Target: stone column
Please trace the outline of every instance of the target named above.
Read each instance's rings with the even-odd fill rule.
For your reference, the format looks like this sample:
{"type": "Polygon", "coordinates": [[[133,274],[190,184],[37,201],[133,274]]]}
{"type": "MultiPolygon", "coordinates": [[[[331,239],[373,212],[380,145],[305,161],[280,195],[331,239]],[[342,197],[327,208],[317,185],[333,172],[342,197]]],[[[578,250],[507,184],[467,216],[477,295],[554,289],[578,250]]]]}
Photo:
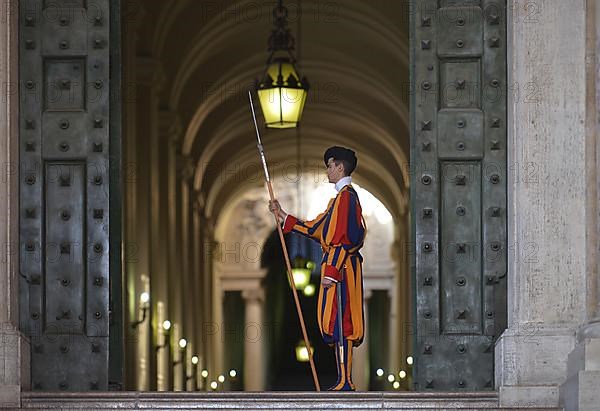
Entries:
{"type": "Polygon", "coordinates": [[[200,372],[206,367],[206,358],[204,355],[204,341],[202,333],[203,323],[203,278],[202,257],[203,249],[201,227],[201,218],[203,211],[203,205],[201,193],[194,191],[193,224],[193,246],[192,250],[194,279],[194,295],[193,304],[195,327],[195,332],[194,336],[196,343],[196,354],[199,358],[195,373],[197,381],[196,387],[201,390],[203,386],[203,379],[200,372]]]}
{"type": "MultiPolygon", "coordinates": [[[[164,78],[159,60],[146,57],[137,57],[136,62],[136,144],[132,148],[136,153],[136,192],[137,196],[135,211],[138,222],[136,226],[137,270],[129,275],[135,275],[136,281],[136,298],[143,291],[148,291],[151,296],[150,306],[155,309],[149,310],[147,324],[151,323],[153,319],[152,314],[155,310],[156,304],[156,297],[153,284],[158,281],[158,264],[157,260],[158,250],[157,244],[158,236],[156,229],[158,225],[158,197],[155,192],[157,187],[153,184],[158,177],[155,171],[159,167],[156,149],[158,141],[158,95],[164,78]],[[150,283],[148,289],[142,289],[141,276],[148,276],[150,283]]],[[[156,389],[155,366],[155,357],[150,354],[154,339],[152,329],[142,324],[138,329],[138,346],[148,346],[138,351],[137,360],[145,366],[136,368],[143,373],[136,376],[136,388],[141,391],[156,389]]]]}
{"type": "Polygon", "coordinates": [[[18,227],[19,223],[18,186],[19,179],[18,118],[19,101],[18,96],[18,15],[19,1],[13,0],[2,3],[0,10],[0,87],[0,107],[0,134],[2,142],[0,146],[0,159],[2,166],[2,181],[0,185],[0,220],[2,256],[0,263],[0,407],[20,407],[20,390],[29,390],[30,377],[29,372],[29,339],[19,331],[19,277],[18,273],[19,249],[18,227]]]}
{"type": "MultiPolygon", "coordinates": [[[[123,128],[123,155],[122,162],[123,184],[123,239],[124,257],[123,266],[125,281],[123,300],[124,318],[130,319],[138,301],[138,296],[135,295],[137,266],[137,213],[137,175],[136,129],[137,121],[137,72],[136,68],[138,31],[144,19],[145,11],[138,0],[129,1],[123,11],[124,17],[122,53],[123,73],[123,102],[122,106],[123,128]]],[[[132,342],[137,340],[136,331],[125,325],[125,363],[123,368],[125,389],[136,389],[135,377],[136,363],[135,344],[132,342]]]]}
{"type": "Polygon", "coordinates": [[[398,299],[397,296],[397,278],[396,281],[392,281],[392,285],[388,292],[390,312],[389,315],[389,333],[388,337],[389,341],[388,345],[389,349],[388,367],[389,371],[397,377],[397,374],[399,370],[400,357],[403,350],[401,345],[402,341],[399,337],[398,329],[397,312],[398,299]]]}
{"type": "Polygon", "coordinates": [[[502,406],[518,405],[559,406],[559,386],[567,377],[567,355],[575,345],[575,332],[586,316],[586,271],[593,262],[588,254],[586,194],[589,172],[586,168],[586,91],[585,76],[586,2],[568,2],[509,0],[507,9],[508,91],[508,157],[509,173],[507,177],[508,197],[507,223],[508,227],[508,326],[495,345],[495,380],[502,406]]]}
{"type": "Polygon", "coordinates": [[[188,188],[187,181],[189,177],[188,165],[189,160],[181,155],[181,139],[171,140],[169,169],[170,173],[169,188],[169,195],[173,201],[170,207],[169,229],[170,233],[170,247],[169,252],[171,260],[171,273],[170,280],[174,285],[170,297],[172,301],[171,306],[174,320],[178,323],[177,338],[173,341],[174,347],[173,357],[177,364],[173,371],[174,391],[186,391],[187,360],[186,362],[187,349],[181,350],[178,344],[181,338],[188,340],[193,337],[193,327],[190,322],[194,311],[190,310],[188,261],[186,257],[188,252],[187,230],[188,218],[188,188]]]}
{"type": "MultiPolygon", "coordinates": [[[[172,286],[169,287],[169,315],[173,324],[175,324],[171,340],[172,358],[176,362],[179,358],[179,339],[183,337],[184,318],[183,313],[184,308],[183,303],[182,271],[180,242],[181,236],[181,189],[177,162],[179,155],[179,149],[181,141],[180,135],[171,135],[167,148],[168,154],[167,172],[168,176],[168,238],[169,246],[167,251],[169,256],[169,281],[172,286]]],[[[178,391],[182,390],[183,385],[180,369],[177,365],[173,370],[173,388],[178,391]]]]}
{"type": "Polygon", "coordinates": [[[158,301],[156,310],[156,320],[158,332],[154,350],[156,354],[157,371],[156,375],[157,389],[159,391],[168,391],[170,386],[170,358],[169,335],[167,331],[163,329],[162,323],[168,319],[166,315],[166,304],[162,301],[158,301]]]}
{"type": "MultiPolygon", "coordinates": [[[[187,351],[190,361],[186,361],[185,366],[185,372],[186,378],[191,372],[191,362],[192,350],[196,345],[194,339],[196,323],[196,313],[194,309],[194,275],[191,254],[192,256],[192,208],[194,200],[192,186],[192,179],[194,172],[194,166],[193,159],[188,156],[179,156],[178,160],[179,178],[179,182],[181,194],[181,215],[179,247],[181,251],[182,277],[181,287],[184,307],[183,314],[184,337],[188,342],[189,345],[187,351]]],[[[185,380],[184,386],[184,390],[189,390],[189,386],[185,380]]]]}
{"type": "Polygon", "coordinates": [[[195,384],[196,382],[194,376],[194,366],[192,362],[192,358],[195,354],[196,349],[195,345],[192,340],[192,342],[188,342],[186,349],[186,355],[184,361],[185,361],[184,366],[184,375],[185,379],[184,390],[187,391],[195,391],[195,384]]]}
{"type": "Polygon", "coordinates": [[[185,389],[184,384],[185,350],[180,347],[179,342],[181,338],[184,338],[182,331],[182,327],[180,323],[174,323],[172,327],[171,352],[172,364],[171,362],[172,372],[172,391],[182,391],[185,389]]]}
{"type": "MultiPolygon", "coordinates": [[[[158,171],[158,215],[157,232],[153,231],[158,237],[158,241],[153,243],[154,256],[157,260],[156,270],[158,271],[153,288],[153,296],[158,307],[163,307],[157,310],[155,326],[157,331],[156,344],[163,345],[170,339],[170,335],[165,336],[162,325],[165,320],[174,321],[170,309],[172,302],[170,294],[181,285],[174,282],[171,275],[172,271],[169,266],[169,254],[170,250],[169,235],[169,210],[170,206],[169,187],[169,148],[172,140],[176,140],[182,130],[179,117],[171,111],[161,110],[158,117],[159,131],[159,137],[156,149],[159,163],[158,171]]],[[[157,351],[157,390],[162,391],[169,391],[172,384],[171,347],[168,346],[157,351]]]]}
{"type": "Polygon", "coordinates": [[[244,343],[244,387],[245,391],[264,391],[265,387],[265,335],[263,311],[264,293],[263,289],[252,289],[241,292],[246,304],[245,312],[244,343]]]}
{"type": "Polygon", "coordinates": [[[139,296],[144,292],[150,292],[150,278],[146,275],[142,273],[137,281],[139,285],[136,289],[137,302],[135,306],[133,318],[132,319],[133,323],[141,321],[133,330],[137,338],[135,340],[135,350],[136,360],[135,364],[136,386],[136,390],[141,391],[147,391],[150,389],[151,375],[151,364],[154,360],[152,354],[152,348],[151,339],[152,333],[149,309],[147,310],[145,319],[143,315],[143,304],[140,300],[139,296]]]}
{"type": "Polygon", "coordinates": [[[217,368],[217,361],[215,353],[215,344],[220,344],[218,337],[215,342],[214,335],[220,332],[220,324],[216,318],[217,309],[214,305],[222,303],[220,299],[215,298],[215,282],[213,264],[214,266],[214,257],[217,249],[214,238],[214,226],[211,220],[207,218],[204,214],[201,223],[203,245],[202,249],[203,253],[203,258],[202,265],[203,269],[202,280],[203,300],[202,319],[202,328],[203,356],[206,358],[205,367],[209,371],[211,379],[214,374],[220,372],[217,368]]]}
{"type": "MultiPolygon", "coordinates": [[[[160,183],[165,172],[164,149],[165,142],[163,138],[164,124],[161,124],[163,119],[159,114],[159,93],[165,81],[165,76],[163,72],[161,62],[154,59],[146,59],[142,61],[138,58],[138,65],[145,65],[147,70],[152,70],[150,77],[151,98],[148,103],[150,111],[146,125],[140,126],[140,135],[147,139],[149,150],[148,167],[149,171],[148,176],[149,193],[148,200],[149,211],[150,253],[149,259],[151,282],[151,335],[151,345],[155,346],[160,338],[162,331],[161,323],[157,321],[158,304],[168,301],[166,278],[167,274],[165,270],[167,257],[165,252],[167,248],[166,237],[161,229],[161,220],[164,216],[165,202],[161,199],[167,197],[166,187],[160,183]],[[147,127],[147,131],[143,129],[147,127]]],[[[157,390],[157,356],[152,356],[149,390],[157,390]]]]}
{"type": "Polygon", "coordinates": [[[214,234],[214,226],[211,221],[209,224],[210,237],[212,240],[212,255],[209,263],[211,290],[211,315],[211,320],[206,330],[211,341],[211,345],[209,353],[211,357],[211,363],[210,374],[212,379],[216,380],[216,376],[224,371],[224,359],[223,344],[224,340],[223,335],[224,319],[223,308],[224,290],[221,277],[218,273],[223,272],[220,268],[221,252],[220,244],[217,243],[214,234]]]}
{"type": "Polygon", "coordinates": [[[600,144],[598,140],[598,121],[600,117],[600,56],[598,52],[600,45],[600,6],[594,1],[587,1],[586,6],[586,54],[585,65],[586,99],[585,122],[586,136],[585,140],[586,196],[586,252],[588,256],[586,263],[587,282],[586,286],[587,308],[587,321],[577,330],[575,347],[568,357],[567,368],[567,379],[559,388],[560,405],[569,410],[597,410],[600,397],[597,390],[600,385],[600,262],[599,254],[600,238],[599,210],[600,198],[600,144]]]}
{"type": "Polygon", "coordinates": [[[368,311],[368,304],[372,294],[372,289],[364,289],[363,296],[363,307],[365,323],[364,326],[364,336],[362,344],[358,348],[354,348],[353,355],[353,359],[352,378],[357,390],[360,391],[366,391],[369,389],[370,371],[369,346],[369,341],[368,334],[369,330],[368,311]]]}

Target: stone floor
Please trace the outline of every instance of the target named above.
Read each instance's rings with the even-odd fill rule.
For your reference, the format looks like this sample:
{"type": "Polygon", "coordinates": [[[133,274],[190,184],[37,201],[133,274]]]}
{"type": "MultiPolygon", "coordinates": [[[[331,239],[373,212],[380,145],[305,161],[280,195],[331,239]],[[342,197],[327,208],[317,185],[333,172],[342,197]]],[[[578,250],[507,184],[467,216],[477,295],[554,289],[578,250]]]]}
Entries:
{"type": "Polygon", "coordinates": [[[68,393],[36,393],[22,393],[22,409],[35,409],[54,410],[58,409],[81,410],[152,409],[189,410],[193,409],[246,410],[264,409],[275,410],[363,410],[367,409],[444,410],[456,409],[465,410],[504,410],[559,411],[563,408],[536,408],[532,407],[514,408],[499,408],[497,393],[465,392],[458,393],[368,392],[337,393],[325,392],[318,393],[306,392],[244,392],[212,393],[132,392],[68,393]]]}

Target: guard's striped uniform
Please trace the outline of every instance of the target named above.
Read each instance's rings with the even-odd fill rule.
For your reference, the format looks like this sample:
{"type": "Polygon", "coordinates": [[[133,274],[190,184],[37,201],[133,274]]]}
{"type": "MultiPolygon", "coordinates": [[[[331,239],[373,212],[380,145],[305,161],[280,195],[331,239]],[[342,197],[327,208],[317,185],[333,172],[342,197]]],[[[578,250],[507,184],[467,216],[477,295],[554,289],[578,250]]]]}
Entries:
{"type": "Polygon", "coordinates": [[[362,259],[359,250],[363,246],[366,230],[358,195],[349,183],[339,191],[336,197],[331,199],[326,210],[312,221],[301,221],[289,214],[284,223],[284,233],[295,232],[319,242],[323,251],[323,258],[321,264],[321,278],[328,277],[338,282],[327,289],[320,285],[318,299],[318,323],[324,341],[331,346],[336,346],[339,340],[337,296],[337,287],[341,287],[342,295],[342,319],[344,343],[344,361],[342,365],[336,348],[336,358],[338,365],[338,383],[332,389],[354,389],[351,379],[352,348],[362,344],[364,333],[362,259]]]}

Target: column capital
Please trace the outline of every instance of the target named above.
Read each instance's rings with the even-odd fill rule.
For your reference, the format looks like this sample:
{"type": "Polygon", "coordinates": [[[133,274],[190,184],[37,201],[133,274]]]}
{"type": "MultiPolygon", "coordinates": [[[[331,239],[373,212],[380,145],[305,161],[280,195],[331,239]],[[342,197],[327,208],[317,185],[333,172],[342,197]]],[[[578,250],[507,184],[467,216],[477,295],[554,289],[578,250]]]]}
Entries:
{"type": "Polygon", "coordinates": [[[144,19],[147,14],[146,10],[142,3],[138,0],[131,0],[124,3],[121,14],[122,21],[127,32],[127,36],[124,40],[135,48],[136,50],[139,37],[139,31],[143,24],[144,19]]]}
{"type": "Polygon", "coordinates": [[[195,173],[195,163],[194,158],[188,155],[185,155],[178,153],[177,158],[177,167],[178,177],[185,182],[189,182],[193,177],[195,173]]]}
{"type": "Polygon", "coordinates": [[[159,135],[161,138],[170,142],[177,143],[179,142],[183,129],[180,117],[178,113],[170,110],[163,110],[165,109],[159,111],[158,116],[158,123],[159,135]]]}
{"type": "Polygon", "coordinates": [[[215,236],[215,225],[214,221],[210,218],[208,218],[203,212],[201,223],[203,224],[204,230],[203,230],[206,242],[207,241],[213,241],[215,236]]]}
{"type": "Polygon", "coordinates": [[[205,201],[205,197],[204,193],[200,190],[198,190],[194,189],[193,194],[193,210],[200,215],[202,215],[204,211],[205,201]]]}
{"type": "Polygon", "coordinates": [[[252,301],[256,301],[263,302],[265,299],[265,294],[263,289],[261,288],[254,288],[252,289],[248,289],[242,290],[241,294],[244,299],[247,303],[252,301]]]}
{"type": "MultiPolygon", "coordinates": [[[[390,254],[392,261],[398,265],[402,264],[404,257],[408,254],[403,252],[403,248],[408,248],[406,244],[403,239],[397,238],[393,242],[390,247],[390,254]]],[[[399,228],[399,224],[396,224],[396,231],[398,232],[399,228]]]]}

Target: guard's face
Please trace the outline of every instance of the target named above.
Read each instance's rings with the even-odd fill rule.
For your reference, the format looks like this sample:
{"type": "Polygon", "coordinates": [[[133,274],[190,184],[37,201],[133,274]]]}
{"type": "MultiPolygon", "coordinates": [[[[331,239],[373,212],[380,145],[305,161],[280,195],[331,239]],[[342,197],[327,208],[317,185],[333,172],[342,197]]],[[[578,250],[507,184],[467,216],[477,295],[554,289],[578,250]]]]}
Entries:
{"type": "Polygon", "coordinates": [[[328,159],[327,166],[327,171],[328,181],[331,183],[335,183],[340,180],[343,176],[343,166],[340,162],[337,166],[335,163],[333,157],[332,157],[328,159]]]}

